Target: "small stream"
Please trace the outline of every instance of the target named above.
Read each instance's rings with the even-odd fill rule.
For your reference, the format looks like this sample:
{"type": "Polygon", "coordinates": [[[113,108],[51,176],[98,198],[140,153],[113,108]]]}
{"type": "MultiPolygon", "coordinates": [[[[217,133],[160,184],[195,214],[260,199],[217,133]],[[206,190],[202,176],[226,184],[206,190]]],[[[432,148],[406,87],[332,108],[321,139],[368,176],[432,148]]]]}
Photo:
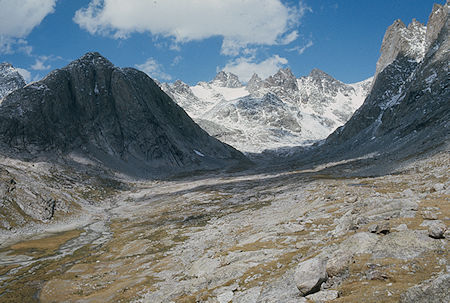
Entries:
{"type": "MultiPolygon", "coordinates": [[[[89,221],[91,222],[86,225],[75,228],[84,231],[77,237],[69,240],[63,244],[56,250],[54,254],[41,257],[37,257],[15,254],[13,250],[8,250],[0,253],[0,266],[18,266],[0,277],[0,282],[10,279],[22,269],[44,261],[52,260],[56,260],[72,254],[79,249],[90,244],[94,246],[94,248],[103,244],[110,240],[113,237],[109,227],[113,209],[117,206],[114,204],[110,204],[108,208],[96,209],[96,213],[89,221]]],[[[46,237],[34,237],[27,239],[27,241],[38,239],[44,240],[49,237],[56,235],[58,233],[52,232],[46,232],[46,237]]]]}

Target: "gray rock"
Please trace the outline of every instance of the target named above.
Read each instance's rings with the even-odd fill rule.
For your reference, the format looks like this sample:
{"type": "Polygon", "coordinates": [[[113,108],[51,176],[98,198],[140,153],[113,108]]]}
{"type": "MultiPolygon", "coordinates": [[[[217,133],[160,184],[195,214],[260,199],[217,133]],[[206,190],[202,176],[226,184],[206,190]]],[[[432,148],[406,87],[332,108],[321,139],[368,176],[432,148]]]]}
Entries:
{"type": "Polygon", "coordinates": [[[420,302],[435,303],[446,303],[450,302],[450,274],[443,274],[435,279],[428,281],[424,282],[419,285],[414,286],[407,290],[401,297],[400,302],[403,303],[416,303],[420,302]]]}
{"type": "Polygon", "coordinates": [[[352,255],[346,254],[341,254],[343,255],[338,255],[331,258],[327,261],[326,266],[327,275],[331,277],[338,276],[344,272],[348,267],[352,260],[352,255]]]}
{"type": "Polygon", "coordinates": [[[396,231],[403,231],[408,230],[408,228],[406,224],[403,223],[401,224],[396,227],[395,228],[396,231]]]}
{"type": "Polygon", "coordinates": [[[330,301],[338,298],[339,296],[339,292],[335,290],[324,290],[317,293],[306,296],[307,299],[315,303],[321,303],[330,301]]]}
{"type": "Polygon", "coordinates": [[[422,214],[423,219],[428,220],[436,220],[438,219],[438,215],[434,212],[430,211],[423,211],[422,214]]]}
{"type": "Polygon", "coordinates": [[[306,296],[310,294],[314,293],[320,290],[321,284],[327,280],[326,263],[324,260],[318,258],[314,258],[305,261],[299,264],[296,269],[294,277],[295,283],[302,296],[306,296]]]}
{"type": "Polygon", "coordinates": [[[217,299],[219,303],[228,303],[232,301],[233,299],[234,294],[233,291],[227,291],[217,296],[217,299]]]}
{"type": "Polygon", "coordinates": [[[436,221],[429,225],[428,230],[428,235],[433,238],[438,239],[444,238],[446,236],[444,236],[447,229],[446,225],[442,222],[436,221]]]}
{"type": "Polygon", "coordinates": [[[373,258],[395,258],[407,260],[410,259],[415,258],[428,251],[436,250],[441,248],[440,244],[429,237],[426,231],[422,231],[406,230],[408,231],[394,232],[383,237],[379,237],[379,240],[373,248],[372,253],[373,258]]]}
{"type": "Polygon", "coordinates": [[[368,227],[368,231],[372,233],[381,234],[386,234],[390,233],[390,224],[387,222],[382,222],[384,223],[373,224],[368,227]]]}

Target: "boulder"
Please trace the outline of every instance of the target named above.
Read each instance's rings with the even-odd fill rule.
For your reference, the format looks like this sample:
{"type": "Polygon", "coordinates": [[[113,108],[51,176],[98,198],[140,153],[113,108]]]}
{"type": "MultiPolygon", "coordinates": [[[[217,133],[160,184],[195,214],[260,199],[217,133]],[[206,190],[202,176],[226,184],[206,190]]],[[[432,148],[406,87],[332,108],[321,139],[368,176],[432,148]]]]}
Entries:
{"type": "Polygon", "coordinates": [[[428,235],[433,238],[438,239],[445,238],[445,236],[444,236],[447,229],[445,224],[444,223],[439,221],[436,221],[429,225],[428,230],[428,235]]]}
{"type": "Polygon", "coordinates": [[[306,296],[319,291],[321,284],[327,280],[326,263],[323,259],[318,258],[314,258],[305,261],[299,264],[296,269],[294,279],[295,279],[295,283],[302,296],[306,296]]]}
{"type": "Polygon", "coordinates": [[[414,286],[408,289],[401,297],[400,302],[403,303],[414,303],[418,302],[437,303],[445,303],[450,302],[450,274],[445,274],[440,276],[433,280],[424,282],[422,284],[414,286]]]}

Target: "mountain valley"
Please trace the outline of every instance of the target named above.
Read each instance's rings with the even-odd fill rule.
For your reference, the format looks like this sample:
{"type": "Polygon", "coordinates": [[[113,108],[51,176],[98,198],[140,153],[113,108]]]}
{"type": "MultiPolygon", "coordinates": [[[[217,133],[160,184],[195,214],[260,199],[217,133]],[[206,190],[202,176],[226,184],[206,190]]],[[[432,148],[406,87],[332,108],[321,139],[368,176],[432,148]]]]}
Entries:
{"type": "Polygon", "coordinates": [[[450,77],[449,2],[434,5],[426,26],[414,20],[407,26],[398,19],[386,30],[374,76],[359,83],[346,84],[315,68],[308,76],[296,78],[288,67],[263,80],[256,73],[244,86],[236,75],[221,70],[212,81],[190,86],[179,80],[171,84],[157,82],[137,69],[116,67],[99,53],[91,52],[35,82],[27,83],[10,64],[0,64],[0,302],[207,302],[211,303],[302,302],[450,302],[449,222],[450,218],[450,77]]]}

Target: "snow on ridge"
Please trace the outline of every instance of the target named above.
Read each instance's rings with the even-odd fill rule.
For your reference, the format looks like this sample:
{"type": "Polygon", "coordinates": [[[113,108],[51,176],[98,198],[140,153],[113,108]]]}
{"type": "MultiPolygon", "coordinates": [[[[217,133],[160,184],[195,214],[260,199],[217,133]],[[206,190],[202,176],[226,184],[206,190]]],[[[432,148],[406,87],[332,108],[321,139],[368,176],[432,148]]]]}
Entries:
{"type": "MultiPolygon", "coordinates": [[[[290,71],[286,72],[282,70],[265,80],[261,80],[257,86],[251,86],[231,87],[223,81],[200,82],[196,85],[190,87],[180,81],[173,84],[167,84],[160,85],[186,112],[210,134],[244,152],[260,152],[266,149],[276,149],[288,146],[308,145],[315,141],[324,139],[338,127],[345,123],[362,104],[371,86],[373,77],[356,83],[346,84],[335,79],[323,72],[317,71],[305,77],[295,78],[290,71]]],[[[227,75],[221,75],[222,79],[227,75]]]]}

